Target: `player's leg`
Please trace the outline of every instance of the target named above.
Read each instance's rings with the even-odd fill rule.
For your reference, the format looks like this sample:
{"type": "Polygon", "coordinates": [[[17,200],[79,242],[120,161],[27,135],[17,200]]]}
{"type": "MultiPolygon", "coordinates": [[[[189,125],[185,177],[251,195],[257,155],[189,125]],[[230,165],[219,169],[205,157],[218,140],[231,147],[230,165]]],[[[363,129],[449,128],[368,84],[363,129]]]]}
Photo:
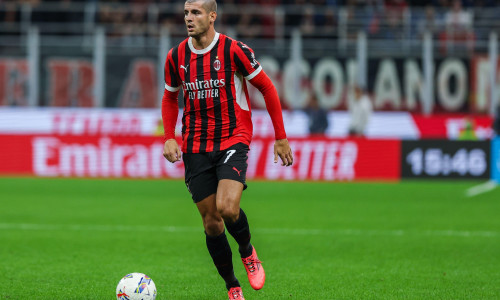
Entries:
{"type": "Polygon", "coordinates": [[[216,197],[214,193],[196,204],[202,218],[205,231],[207,248],[220,275],[224,280],[226,284],[226,288],[229,290],[236,287],[240,287],[240,285],[234,274],[232,259],[232,252],[225,233],[223,220],[216,208],[216,197]]]}
{"type": "Polygon", "coordinates": [[[217,209],[223,220],[229,233],[234,237],[239,246],[239,251],[242,258],[251,255],[252,251],[252,246],[250,242],[251,236],[247,218],[244,212],[240,207],[240,201],[244,185],[240,182],[230,179],[221,179],[218,185],[216,201],[217,201],[217,209]]]}
{"type": "Polygon", "coordinates": [[[243,191],[246,187],[247,154],[249,149],[245,144],[236,144],[222,153],[217,166],[217,174],[219,181],[216,198],[217,209],[223,219],[227,229],[239,245],[239,252],[246,269],[251,286],[255,289],[259,289],[263,287],[265,280],[265,272],[250,241],[251,237],[248,221],[245,213],[240,207],[240,201],[243,191]]]}
{"type": "Polygon", "coordinates": [[[230,179],[223,179],[219,181],[216,198],[217,204],[217,208],[225,224],[228,231],[233,237],[239,245],[239,250],[242,261],[245,267],[250,284],[253,288],[257,290],[262,288],[265,282],[265,272],[254,248],[250,242],[251,236],[248,221],[244,212],[239,206],[243,187],[243,183],[230,179]]]}
{"type": "Polygon", "coordinates": [[[224,224],[222,218],[217,210],[215,194],[217,190],[218,181],[215,173],[215,169],[212,165],[210,158],[205,154],[191,154],[187,153],[183,155],[183,159],[185,166],[185,177],[186,185],[192,196],[193,201],[196,205],[202,219],[205,232],[207,248],[220,275],[225,280],[227,289],[240,286],[234,275],[231,249],[224,231],[224,224]]]}

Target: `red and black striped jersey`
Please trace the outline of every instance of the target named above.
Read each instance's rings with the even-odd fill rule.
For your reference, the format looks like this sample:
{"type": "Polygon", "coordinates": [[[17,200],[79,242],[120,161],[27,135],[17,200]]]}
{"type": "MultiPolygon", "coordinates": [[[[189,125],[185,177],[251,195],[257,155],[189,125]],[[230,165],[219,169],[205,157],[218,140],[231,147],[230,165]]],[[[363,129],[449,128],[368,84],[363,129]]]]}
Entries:
{"type": "Polygon", "coordinates": [[[184,108],[182,123],[182,134],[183,142],[181,148],[183,152],[194,153],[223,150],[239,142],[249,145],[252,137],[251,109],[247,89],[246,80],[250,80],[261,72],[262,68],[255,58],[253,50],[246,45],[217,32],[213,41],[208,47],[202,50],[195,49],[192,43],[192,38],[188,38],[169,51],[165,64],[165,89],[171,92],[175,92],[182,88],[183,92],[184,108]]]}

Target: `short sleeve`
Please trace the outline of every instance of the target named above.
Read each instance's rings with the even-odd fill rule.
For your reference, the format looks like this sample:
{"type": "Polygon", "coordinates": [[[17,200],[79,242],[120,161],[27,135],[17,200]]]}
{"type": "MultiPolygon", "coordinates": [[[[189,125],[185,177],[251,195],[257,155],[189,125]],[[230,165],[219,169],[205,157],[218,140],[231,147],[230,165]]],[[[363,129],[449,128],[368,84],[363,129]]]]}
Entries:
{"type": "Polygon", "coordinates": [[[262,69],[259,63],[256,59],[253,50],[242,42],[237,42],[235,47],[234,60],[237,70],[246,78],[244,79],[250,80],[260,73],[262,69]]]}
{"type": "Polygon", "coordinates": [[[165,64],[164,70],[165,84],[165,89],[171,92],[175,92],[179,90],[180,89],[179,78],[176,71],[177,70],[174,57],[176,52],[174,49],[171,49],[168,54],[167,57],[165,64]]]}

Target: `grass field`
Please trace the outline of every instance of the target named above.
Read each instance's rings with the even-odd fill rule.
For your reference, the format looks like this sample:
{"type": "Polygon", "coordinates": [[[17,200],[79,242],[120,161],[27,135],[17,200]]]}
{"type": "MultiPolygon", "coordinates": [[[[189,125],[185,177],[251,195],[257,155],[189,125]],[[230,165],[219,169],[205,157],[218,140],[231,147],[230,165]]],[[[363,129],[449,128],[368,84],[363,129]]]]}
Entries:
{"type": "MultiPolygon", "coordinates": [[[[464,192],[479,182],[447,182],[354,183],[250,182],[242,202],[249,219],[253,235],[253,240],[267,273],[266,287],[254,292],[249,285],[241,263],[235,255],[236,274],[242,284],[246,299],[500,299],[500,188],[468,199],[464,192]]],[[[143,272],[152,277],[158,289],[158,299],[227,299],[223,281],[219,278],[206,249],[201,220],[182,181],[152,180],[119,180],[0,178],[0,299],[114,299],[116,284],[128,272],[143,272]]],[[[236,254],[236,243],[231,243],[236,254]]]]}

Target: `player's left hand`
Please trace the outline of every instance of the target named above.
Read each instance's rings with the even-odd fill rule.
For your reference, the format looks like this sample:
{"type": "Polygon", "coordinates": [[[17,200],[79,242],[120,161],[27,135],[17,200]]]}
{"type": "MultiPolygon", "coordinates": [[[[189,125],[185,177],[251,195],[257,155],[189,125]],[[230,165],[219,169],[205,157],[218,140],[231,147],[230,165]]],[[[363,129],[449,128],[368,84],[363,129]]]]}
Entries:
{"type": "Polygon", "coordinates": [[[279,156],[282,162],[282,166],[291,166],[293,163],[293,155],[287,139],[279,139],[281,140],[276,140],[274,146],[274,163],[278,163],[278,156],[279,156]]]}

